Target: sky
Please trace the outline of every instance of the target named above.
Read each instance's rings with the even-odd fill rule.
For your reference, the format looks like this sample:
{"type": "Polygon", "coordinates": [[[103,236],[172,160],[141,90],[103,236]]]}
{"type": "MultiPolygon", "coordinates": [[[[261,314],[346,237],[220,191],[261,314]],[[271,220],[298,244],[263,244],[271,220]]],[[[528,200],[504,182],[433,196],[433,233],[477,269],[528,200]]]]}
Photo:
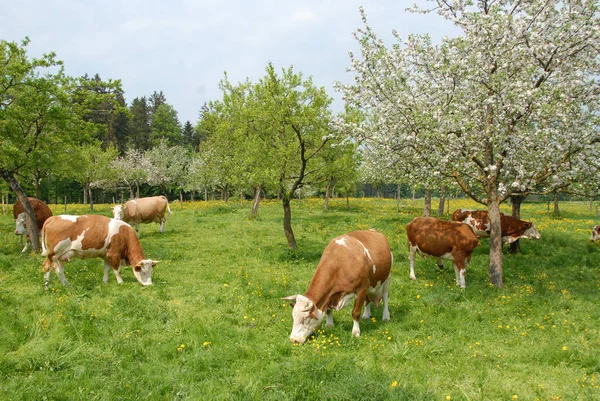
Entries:
{"type": "Polygon", "coordinates": [[[267,63],[272,62],[277,71],[291,66],[305,77],[311,76],[317,86],[326,88],[328,94],[334,98],[333,110],[342,111],[341,95],[333,90],[333,81],[351,82],[352,74],[345,71],[350,64],[349,51],[358,52],[358,44],[351,33],[362,25],[359,7],[364,6],[370,27],[389,44],[393,43],[391,32],[395,28],[404,39],[409,33],[429,33],[433,39],[457,35],[454,27],[435,13],[425,15],[410,13],[404,10],[416,2],[423,7],[431,7],[432,3],[421,0],[305,0],[299,1],[269,0],[178,0],[166,1],[144,0],[10,0],[5,3],[0,14],[0,39],[20,42],[26,35],[31,41],[27,47],[29,58],[53,51],[64,62],[66,73],[74,77],[98,73],[103,80],[120,79],[129,105],[135,97],[149,96],[155,91],[163,91],[169,104],[175,108],[182,124],[186,121],[196,124],[203,103],[223,98],[218,86],[226,71],[230,82],[237,83],[249,78],[253,83],[264,76],[267,63]]]}

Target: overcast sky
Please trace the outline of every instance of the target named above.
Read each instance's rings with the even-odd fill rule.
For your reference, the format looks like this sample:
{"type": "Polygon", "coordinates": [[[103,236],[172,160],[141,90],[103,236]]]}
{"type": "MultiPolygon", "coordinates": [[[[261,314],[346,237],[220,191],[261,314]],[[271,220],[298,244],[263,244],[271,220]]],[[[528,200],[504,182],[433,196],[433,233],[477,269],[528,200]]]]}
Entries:
{"type": "MultiPolygon", "coordinates": [[[[349,62],[348,51],[359,49],[351,33],[362,24],[358,7],[365,6],[370,26],[390,44],[391,32],[395,28],[403,38],[410,33],[430,33],[434,39],[455,34],[454,28],[435,13],[426,15],[414,14],[404,11],[416,0],[295,0],[241,0],[229,1],[207,0],[174,0],[170,1],[136,0],[79,1],[75,0],[11,0],[4,3],[0,15],[0,39],[19,42],[27,35],[31,40],[27,50],[31,58],[53,50],[65,64],[66,72],[72,76],[99,74],[102,79],[121,79],[128,105],[135,97],[148,96],[161,89],[170,104],[177,110],[182,125],[187,119],[196,124],[201,106],[206,102],[223,98],[217,85],[226,70],[231,81],[237,83],[247,77],[254,81],[265,75],[265,68],[270,60],[278,71],[293,65],[295,71],[311,77],[318,86],[324,86],[329,94],[335,98],[334,109],[341,110],[342,104],[332,86],[334,81],[350,82],[351,74],[346,72],[349,62]]],[[[420,5],[432,4],[417,0],[420,5]]]]}

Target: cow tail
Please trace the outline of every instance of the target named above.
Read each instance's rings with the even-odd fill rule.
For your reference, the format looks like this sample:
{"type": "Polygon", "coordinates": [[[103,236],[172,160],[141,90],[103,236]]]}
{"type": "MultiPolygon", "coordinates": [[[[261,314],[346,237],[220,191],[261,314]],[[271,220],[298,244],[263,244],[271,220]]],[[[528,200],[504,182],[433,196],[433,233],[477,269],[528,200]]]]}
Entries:
{"type": "Polygon", "coordinates": [[[168,200],[167,203],[167,210],[170,216],[172,213],[172,212],[169,206],[168,200]]]}
{"type": "Polygon", "coordinates": [[[43,227],[42,226],[41,237],[41,241],[42,251],[41,255],[43,256],[47,256],[48,255],[48,251],[47,251],[45,239],[46,235],[45,223],[43,227]]]}

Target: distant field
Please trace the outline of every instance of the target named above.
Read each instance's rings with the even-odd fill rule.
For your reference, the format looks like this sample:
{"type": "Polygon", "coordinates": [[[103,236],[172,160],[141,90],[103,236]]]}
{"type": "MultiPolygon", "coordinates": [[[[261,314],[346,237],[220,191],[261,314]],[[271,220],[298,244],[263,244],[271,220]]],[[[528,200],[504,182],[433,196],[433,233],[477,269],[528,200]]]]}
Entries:
{"type": "MultiPolygon", "coordinates": [[[[395,200],[357,199],[331,201],[329,212],[323,213],[323,200],[311,199],[293,203],[293,226],[299,250],[288,250],[282,226],[283,207],[277,202],[262,202],[257,219],[250,216],[250,204],[211,202],[174,203],[163,235],[156,224],[142,226],[141,242],[147,257],[163,261],[156,267],[151,288],[139,285],[128,267],[123,273],[124,284],[119,286],[111,272],[108,285],[102,283],[103,268],[100,259],[75,260],[65,266],[70,287],[63,287],[52,272],[49,292],[44,292],[40,255],[22,254],[11,215],[0,215],[0,399],[7,400],[435,400],[600,400],[600,244],[588,242],[592,227],[600,222],[586,202],[560,203],[562,218],[551,217],[545,204],[523,204],[522,219],[534,220],[543,238],[539,241],[523,240],[521,255],[504,254],[504,289],[497,289],[487,283],[489,240],[482,240],[467,271],[465,291],[455,286],[452,266],[439,272],[431,259],[416,260],[417,282],[409,279],[405,225],[422,211],[421,201],[402,200],[399,212],[395,200]],[[305,345],[292,345],[288,339],[292,326],[291,307],[279,298],[305,291],[324,248],[332,238],[350,230],[375,228],[387,235],[395,257],[390,295],[391,323],[381,323],[381,309],[374,309],[374,318],[361,323],[361,338],[352,337],[351,308],[334,313],[335,328],[319,330],[305,345]]],[[[87,205],[66,205],[68,214],[86,214],[87,205]]],[[[452,201],[450,209],[478,207],[470,201],[452,201]]],[[[96,213],[110,215],[110,205],[95,205],[96,213]]],[[[63,205],[50,205],[55,214],[64,213],[63,205]]]]}

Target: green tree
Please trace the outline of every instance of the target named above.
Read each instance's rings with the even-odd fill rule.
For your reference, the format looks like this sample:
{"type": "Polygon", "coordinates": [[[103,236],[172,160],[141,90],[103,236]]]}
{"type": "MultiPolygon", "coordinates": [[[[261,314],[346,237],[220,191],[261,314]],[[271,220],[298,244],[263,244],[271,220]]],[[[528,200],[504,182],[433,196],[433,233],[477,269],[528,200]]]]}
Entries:
{"type": "Polygon", "coordinates": [[[129,121],[129,129],[128,148],[138,149],[143,151],[151,147],[151,142],[150,138],[151,134],[150,118],[150,114],[146,99],[145,97],[137,98],[137,97],[133,99],[130,109],[131,117],[129,121]]]}
{"type": "Polygon", "coordinates": [[[166,141],[169,146],[180,145],[183,143],[183,138],[181,132],[181,125],[177,116],[177,112],[173,107],[166,103],[162,103],[152,115],[151,134],[150,139],[153,146],[158,146],[162,141],[166,141]]]}
{"type": "Polygon", "coordinates": [[[185,123],[182,129],[181,135],[182,135],[183,144],[193,150],[197,151],[200,143],[199,136],[196,131],[194,127],[188,119],[185,123]]]}
{"type": "MultiPolygon", "coordinates": [[[[38,59],[28,59],[25,46],[30,42],[27,38],[20,43],[0,41],[0,174],[23,204],[27,212],[28,225],[31,229],[32,243],[32,250],[39,251],[39,232],[35,223],[35,214],[19,182],[19,175],[36,169],[36,164],[43,160],[55,160],[65,156],[76,146],[90,140],[97,128],[96,124],[84,120],[88,105],[101,99],[96,99],[83,102],[75,102],[76,81],[65,75],[61,62],[57,60],[54,53],[49,53],[38,59]]],[[[88,92],[90,97],[96,96],[88,92]]]]}
{"type": "Polygon", "coordinates": [[[297,190],[305,186],[325,181],[323,158],[318,157],[331,140],[329,125],[331,118],[329,107],[332,101],[323,88],[316,87],[311,78],[305,79],[291,67],[283,70],[281,76],[276,73],[273,64],[266,66],[266,76],[253,85],[249,80],[233,86],[225,76],[220,85],[223,92],[223,101],[213,102],[209,108],[212,112],[204,116],[202,126],[210,133],[207,142],[201,146],[208,149],[203,161],[208,168],[218,168],[215,164],[207,163],[213,155],[218,154],[216,159],[231,166],[225,174],[230,182],[236,185],[251,185],[258,189],[264,185],[274,187],[282,200],[284,233],[290,248],[297,248],[291,220],[291,202],[297,190]]]}
{"type": "Polygon", "coordinates": [[[110,146],[103,150],[98,142],[93,144],[86,144],[74,149],[75,153],[69,165],[70,176],[84,188],[84,205],[89,198],[90,211],[94,209],[92,192],[93,188],[101,186],[101,182],[105,181],[110,179],[109,175],[111,174],[110,165],[117,158],[119,153],[115,146],[110,146]]]}

